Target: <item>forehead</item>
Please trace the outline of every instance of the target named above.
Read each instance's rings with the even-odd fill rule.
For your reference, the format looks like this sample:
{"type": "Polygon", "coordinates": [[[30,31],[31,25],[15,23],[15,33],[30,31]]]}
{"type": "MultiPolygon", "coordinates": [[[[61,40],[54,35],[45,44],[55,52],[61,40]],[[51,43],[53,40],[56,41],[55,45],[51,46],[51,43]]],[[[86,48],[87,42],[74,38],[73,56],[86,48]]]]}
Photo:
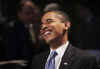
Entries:
{"type": "Polygon", "coordinates": [[[34,3],[30,1],[26,1],[24,4],[25,7],[28,6],[33,8],[36,7],[34,3]]]}
{"type": "Polygon", "coordinates": [[[23,6],[21,6],[23,11],[30,11],[36,8],[36,5],[30,1],[26,1],[26,3],[25,1],[23,6]]]}
{"type": "Polygon", "coordinates": [[[42,18],[45,19],[49,18],[53,18],[57,16],[57,13],[53,12],[48,12],[44,14],[42,18]]]}
{"type": "Polygon", "coordinates": [[[48,12],[44,14],[42,18],[42,22],[43,20],[52,19],[56,19],[62,17],[61,15],[55,12],[48,12]]]}

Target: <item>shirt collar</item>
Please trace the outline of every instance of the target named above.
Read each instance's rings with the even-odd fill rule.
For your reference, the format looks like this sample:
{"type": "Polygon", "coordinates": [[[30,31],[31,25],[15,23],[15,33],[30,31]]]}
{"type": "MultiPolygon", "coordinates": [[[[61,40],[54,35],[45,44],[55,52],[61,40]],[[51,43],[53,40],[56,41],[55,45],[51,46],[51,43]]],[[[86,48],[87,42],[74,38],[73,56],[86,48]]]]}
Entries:
{"type": "MultiPolygon", "coordinates": [[[[66,43],[62,45],[58,48],[55,50],[60,57],[62,57],[67,47],[68,47],[69,41],[66,42],[66,43]]],[[[50,54],[53,50],[54,49],[50,49],[50,54]]]]}

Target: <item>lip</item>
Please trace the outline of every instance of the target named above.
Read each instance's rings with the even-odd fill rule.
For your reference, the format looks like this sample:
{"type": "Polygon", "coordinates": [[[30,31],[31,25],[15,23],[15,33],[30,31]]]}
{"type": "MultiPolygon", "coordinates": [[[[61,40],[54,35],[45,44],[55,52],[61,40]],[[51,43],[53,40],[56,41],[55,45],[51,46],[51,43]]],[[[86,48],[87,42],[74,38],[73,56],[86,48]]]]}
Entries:
{"type": "Polygon", "coordinates": [[[46,31],[43,35],[45,36],[51,34],[51,32],[50,31],[46,31]]]}
{"type": "Polygon", "coordinates": [[[52,30],[50,29],[44,29],[46,30],[41,30],[41,34],[43,37],[51,34],[52,30]]]}

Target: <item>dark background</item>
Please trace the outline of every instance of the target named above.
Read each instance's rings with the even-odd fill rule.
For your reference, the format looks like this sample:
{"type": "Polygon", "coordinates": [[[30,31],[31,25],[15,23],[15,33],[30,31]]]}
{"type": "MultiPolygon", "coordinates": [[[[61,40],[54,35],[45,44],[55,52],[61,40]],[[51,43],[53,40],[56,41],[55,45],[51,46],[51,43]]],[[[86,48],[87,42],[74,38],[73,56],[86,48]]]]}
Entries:
{"type": "MultiPolygon", "coordinates": [[[[71,19],[71,22],[72,24],[69,38],[71,43],[76,46],[83,49],[91,49],[100,50],[100,20],[99,1],[97,0],[92,0],[94,1],[90,0],[33,0],[39,7],[40,9],[41,7],[41,11],[43,11],[43,7],[44,8],[46,4],[53,2],[55,2],[59,3],[62,7],[62,9],[64,9],[66,13],[68,13],[71,19]]],[[[0,42],[1,50],[5,51],[5,43],[3,43],[5,39],[6,35],[5,37],[5,30],[3,24],[6,23],[11,20],[15,18],[16,14],[16,7],[18,3],[21,0],[0,0],[0,42]]]]}
{"type": "MultiPolygon", "coordinates": [[[[97,56],[97,60],[99,63],[100,65],[100,18],[99,3],[100,5],[99,0],[33,0],[33,1],[41,10],[41,14],[45,6],[49,3],[55,2],[59,4],[60,6],[61,4],[62,10],[64,10],[67,14],[68,12],[71,22],[71,26],[69,34],[69,39],[71,43],[75,46],[79,48],[84,49],[89,52],[92,53],[92,54],[97,56]]],[[[0,62],[3,61],[4,61],[8,60],[9,56],[8,52],[9,50],[13,51],[13,48],[8,46],[7,43],[8,39],[7,41],[7,34],[9,31],[7,28],[8,23],[14,20],[16,20],[17,6],[20,0],[0,0],[0,62]]],[[[0,69],[23,69],[21,68],[25,66],[21,66],[18,64],[19,65],[15,64],[10,64],[6,65],[4,63],[3,68],[1,64],[0,66],[0,69]]],[[[24,69],[28,69],[26,68],[28,67],[24,68],[24,69]]]]}

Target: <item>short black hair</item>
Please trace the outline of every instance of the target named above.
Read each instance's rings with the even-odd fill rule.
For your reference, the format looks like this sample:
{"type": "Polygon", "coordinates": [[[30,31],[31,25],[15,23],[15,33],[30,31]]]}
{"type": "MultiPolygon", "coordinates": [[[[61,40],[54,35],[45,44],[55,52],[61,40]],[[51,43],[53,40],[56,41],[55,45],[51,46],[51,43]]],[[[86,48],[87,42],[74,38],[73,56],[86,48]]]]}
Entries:
{"type": "Polygon", "coordinates": [[[18,12],[22,10],[24,6],[25,3],[29,1],[33,3],[34,3],[34,2],[30,0],[26,0],[24,1],[20,1],[17,5],[16,7],[17,11],[18,12]]]}
{"type": "Polygon", "coordinates": [[[63,20],[61,21],[65,23],[66,21],[70,21],[70,19],[68,15],[68,14],[63,11],[55,9],[56,10],[49,10],[43,13],[45,14],[49,12],[53,12],[58,13],[56,14],[63,16],[59,19],[63,20]]]}
{"type": "Polygon", "coordinates": [[[43,11],[45,12],[51,10],[60,10],[61,6],[57,3],[50,3],[46,5],[43,11]]]}

